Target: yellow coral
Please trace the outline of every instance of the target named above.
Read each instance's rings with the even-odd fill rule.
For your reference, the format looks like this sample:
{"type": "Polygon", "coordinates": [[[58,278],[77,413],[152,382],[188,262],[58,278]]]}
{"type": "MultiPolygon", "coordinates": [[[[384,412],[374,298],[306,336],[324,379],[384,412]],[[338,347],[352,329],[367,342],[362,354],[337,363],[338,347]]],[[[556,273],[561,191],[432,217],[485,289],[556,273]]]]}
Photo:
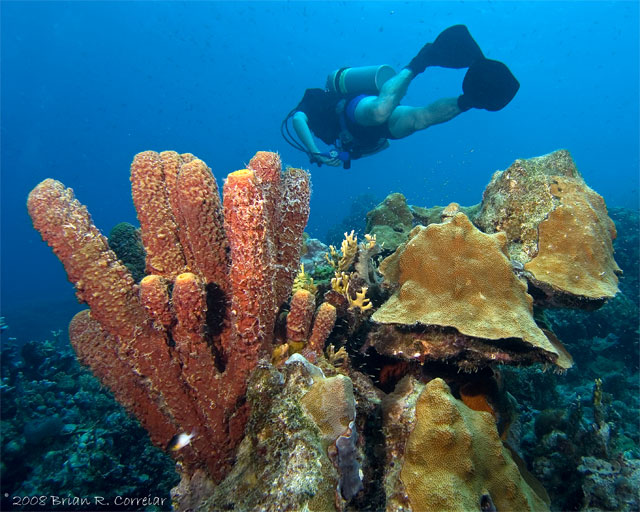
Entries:
{"type": "Polygon", "coordinates": [[[342,272],[340,273],[336,272],[335,276],[331,281],[331,286],[333,290],[341,294],[348,300],[349,308],[359,308],[362,312],[372,308],[372,305],[366,295],[368,287],[363,287],[360,291],[355,293],[356,297],[354,300],[351,296],[350,290],[351,278],[353,273],[349,274],[342,272]]]}
{"type": "Polygon", "coordinates": [[[345,239],[342,241],[341,248],[342,257],[340,259],[338,265],[338,271],[346,271],[354,262],[357,251],[358,244],[357,243],[357,236],[354,235],[354,229],[348,235],[345,231],[345,239]]]}
{"type": "Polygon", "coordinates": [[[348,286],[349,286],[350,274],[343,272],[339,272],[341,273],[336,272],[335,277],[331,279],[331,285],[332,289],[342,295],[347,296],[348,286]]]}
{"type": "Polygon", "coordinates": [[[356,292],[356,298],[354,299],[351,298],[351,294],[347,291],[346,296],[348,300],[349,304],[349,308],[359,308],[361,312],[365,311],[372,308],[372,304],[368,298],[366,298],[366,293],[369,287],[362,287],[360,292],[356,292]]]}
{"type": "Polygon", "coordinates": [[[602,381],[600,378],[596,378],[594,382],[593,403],[595,407],[599,407],[601,405],[602,401],[602,381]]]}
{"type": "Polygon", "coordinates": [[[361,248],[366,251],[370,250],[374,248],[377,242],[376,237],[376,235],[365,234],[365,241],[360,244],[361,248]]]}
{"type": "Polygon", "coordinates": [[[325,253],[325,258],[328,263],[331,267],[335,269],[338,268],[339,261],[340,257],[340,255],[336,249],[333,245],[329,245],[329,253],[325,253]]]}
{"type": "Polygon", "coordinates": [[[351,233],[344,233],[345,238],[342,242],[340,251],[339,253],[333,245],[329,246],[330,253],[325,253],[325,258],[330,265],[338,272],[345,272],[353,264],[358,248],[357,237],[352,229],[351,233]]]}
{"type": "Polygon", "coordinates": [[[341,347],[336,352],[334,345],[330,344],[327,348],[326,352],[326,356],[330,364],[337,368],[347,369],[349,365],[349,357],[345,347],[341,347]]]}
{"type": "Polygon", "coordinates": [[[305,273],[304,264],[301,264],[299,273],[295,277],[292,287],[292,295],[296,293],[297,291],[302,289],[307,291],[315,295],[317,291],[317,287],[314,283],[313,278],[309,274],[305,273]]]}

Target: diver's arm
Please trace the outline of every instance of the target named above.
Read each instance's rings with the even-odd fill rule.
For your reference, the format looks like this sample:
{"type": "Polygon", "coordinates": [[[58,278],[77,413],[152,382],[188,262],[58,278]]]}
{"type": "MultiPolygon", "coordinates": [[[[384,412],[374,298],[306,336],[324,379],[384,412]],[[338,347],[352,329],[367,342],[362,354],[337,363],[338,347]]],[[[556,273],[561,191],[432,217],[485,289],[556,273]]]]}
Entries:
{"type": "Polygon", "coordinates": [[[304,112],[299,111],[294,114],[292,122],[296,133],[305,147],[306,147],[309,153],[320,153],[308,125],[308,118],[304,112]]]}
{"type": "Polygon", "coordinates": [[[299,111],[294,114],[292,121],[293,126],[296,133],[307,150],[309,154],[311,162],[321,163],[336,167],[342,165],[342,163],[339,159],[321,155],[310,129],[308,125],[308,120],[307,115],[303,112],[299,111]]]}

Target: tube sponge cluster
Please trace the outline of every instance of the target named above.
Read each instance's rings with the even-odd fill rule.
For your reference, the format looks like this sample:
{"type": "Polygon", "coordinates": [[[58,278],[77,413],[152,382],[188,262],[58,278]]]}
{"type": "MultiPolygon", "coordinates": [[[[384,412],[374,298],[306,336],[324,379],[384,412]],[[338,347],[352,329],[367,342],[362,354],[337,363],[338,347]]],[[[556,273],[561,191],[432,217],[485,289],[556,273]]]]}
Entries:
{"type": "Polygon", "coordinates": [[[80,300],[91,308],[78,314],[70,324],[70,338],[79,357],[115,395],[117,399],[137,416],[156,444],[164,447],[176,433],[197,431],[191,445],[176,455],[188,472],[203,467],[215,481],[225,476],[244,428],[248,412],[244,400],[247,377],[261,357],[270,353],[277,309],[288,297],[298,267],[303,231],[309,215],[309,174],[299,169],[282,170],[278,154],[259,152],[246,168],[229,175],[224,187],[224,198],[221,202],[216,181],[206,164],[190,154],[146,151],[135,156],[131,168],[132,195],[137,210],[146,257],[146,276],[138,287],[125,266],[116,257],[86,211],[62,183],[49,179],[42,182],[29,194],[28,208],[35,227],[61,260],[80,300]]]}

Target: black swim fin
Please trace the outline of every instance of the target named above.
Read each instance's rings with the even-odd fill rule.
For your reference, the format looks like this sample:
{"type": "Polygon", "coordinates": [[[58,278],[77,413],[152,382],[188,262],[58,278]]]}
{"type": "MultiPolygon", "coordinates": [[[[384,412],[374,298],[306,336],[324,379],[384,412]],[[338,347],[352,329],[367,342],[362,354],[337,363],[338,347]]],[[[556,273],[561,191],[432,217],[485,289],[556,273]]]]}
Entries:
{"type": "Polygon", "coordinates": [[[464,78],[463,85],[463,94],[458,99],[458,106],[463,112],[472,108],[485,109],[489,111],[498,111],[505,107],[514,97],[521,85],[504,63],[488,59],[481,59],[470,66],[464,78]]]}
{"type": "Polygon", "coordinates": [[[414,58],[407,67],[416,74],[422,73],[428,66],[436,66],[448,68],[465,68],[470,66],[475,62],[484,57],[482,51],[473,38],[465,25],[456,25],[446,29],[440,33],[433,43],[427,43],[414,58]]]}

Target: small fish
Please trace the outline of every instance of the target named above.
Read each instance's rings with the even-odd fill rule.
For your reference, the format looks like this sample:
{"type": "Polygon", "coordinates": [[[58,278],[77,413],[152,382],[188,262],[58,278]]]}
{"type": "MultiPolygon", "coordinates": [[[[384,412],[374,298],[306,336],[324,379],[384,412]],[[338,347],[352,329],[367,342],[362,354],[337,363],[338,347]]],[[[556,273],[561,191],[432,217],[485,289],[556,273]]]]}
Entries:
{"type": "Polygon", "coordinates": [[[191,434],[187,434],[184,432],[175,435],[169,442],[166,447],[167,451],[178,451],[190,444],[192,440],[196,435],[196,429],[191,434]]]}

